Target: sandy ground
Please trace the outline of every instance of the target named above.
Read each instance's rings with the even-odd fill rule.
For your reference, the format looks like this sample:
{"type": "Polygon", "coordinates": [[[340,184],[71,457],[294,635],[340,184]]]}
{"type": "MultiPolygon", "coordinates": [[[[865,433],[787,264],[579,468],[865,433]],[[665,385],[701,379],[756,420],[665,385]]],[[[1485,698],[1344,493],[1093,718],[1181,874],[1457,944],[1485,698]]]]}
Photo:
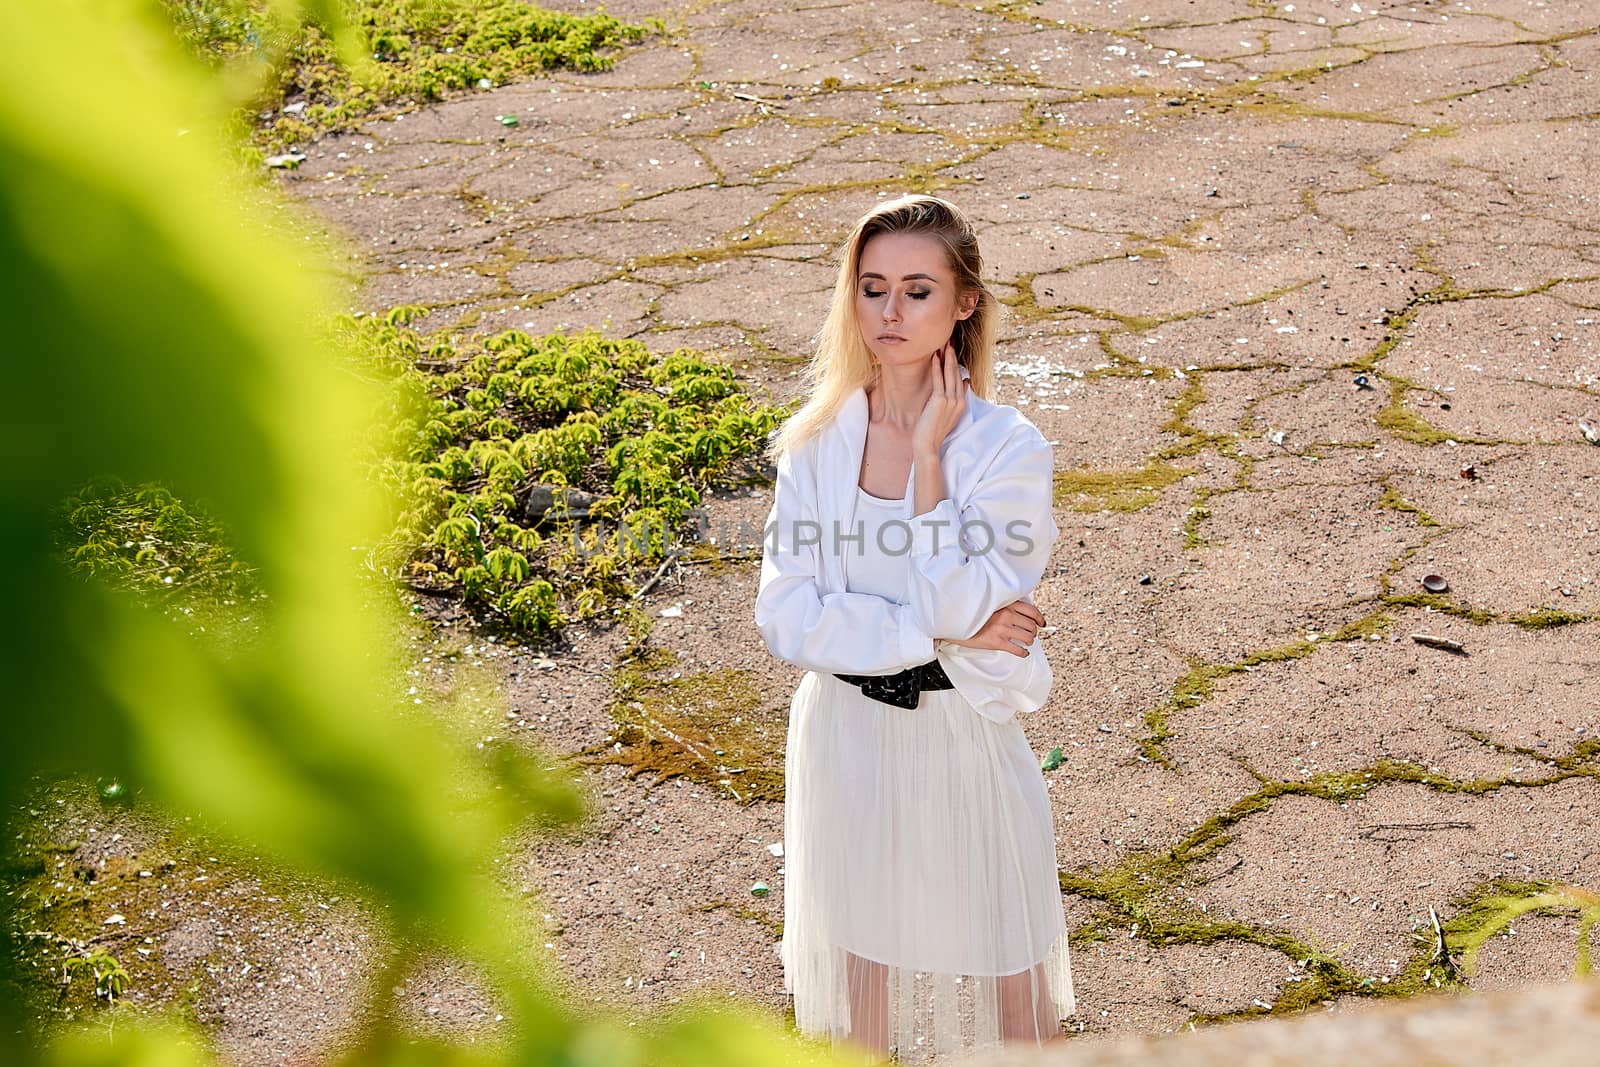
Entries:
{"type": "MultiPolygon", "coordinates": [[[[1097,496],[1063,482],[1055,563],[1039,592],[1058,686],[1024,730],[1040,755],[1061,745],[1065,760],[1049,773],[1062,871],[1085,884],[1169,850],[1238,801],[1271,791],[1151,898],[1163,916],[1230,920],[1255,933],[1287,932],[1378,988],[1414,956],[1413,925],[1497,877],[1600,889],[1600,760],[1583,742],[1600,730],[1600,450],[1584,443],[1577,420],[1600,420],[1600,276],[1593,161],[1600,156],[1600,14],[1591,5],[1498,0],[1399,3],[1083,2],[703,3],[668,9],[626,0],[606,5],[623,18],[664,17],[670,30],[625,53],[608,74],[553,76],[466,97],[321,142],[286,184],[314,216],[350,236],[368,280],[351,306],[429,305],[424,327],[473,332],[597,327],[664,351],[693,345],[731,363],[750,387],[787,401],[826,305],[837,245],[864,207],[908,188],[950,196],[978,221],[991,285],[1008,304],[999,399],[1022,408],[1056,446],[1056,470],[1123,473],[1124,492],[1097,496]],[[1374,772],[1368,787],[1340,796],[1267,789],[1345,772],[1374,772]],[[1412,642],[1419,630],[1462,642],[1464,657],[1412,642]],[[1422,596],[1427,573],[1446,577],[1450,594],[1422,596]]],[[[549,948],[586,1002],[634,1014],[710,989],[781,1015],[782,805],[740,802],[716,780],[629,778],[620,764],[585,770],[597,816],[581,839],[527,843],[513,875],[538,892],[549,948]]],[[[1197,1016],[1262,1010],[1305,976],[1298,961],[1247,936],[1188,943],[1153,938],[1110,899],[1066,892],[1079,1003],[1073,1038],[1181,1028],[1197,1016]]],[[[446,685],[459,662],[482,662],[501,680],[516,735],[566,754],[615,744],[612,675],[621,635],[580,632],[553,661],[475,641],[469,623],[445,611],[435,641],[466,653],[418,669],[446,685]]],[[[672,573],[645,601],[681,675],[734,671],[751,694],[738,708],[779,759],[787,701],[800,672],[770,660],[751,621],[755,563],[672,573]]],[[[321,992],[326,1028],[299,1026],[299,1005],[233,1001],[202,981],[199,1014],[243,1063],[289,1060],[335,1040],[347,1007],[334,982],[321,992]]],[[[1561,913],[1519,920],[1477,957],[1475,987],[1516,985],[1573,974],[1578,922],[1561,913]]],[[[493,1006],[443,962],[406,985],[420,1015],[472,1033],[492,1026],[493,1006]]],[[[313,908],[301,936],[320,939],[318,975],[362,962],[357,920],[320,924],[313,908]]],[[[770,497],[752,490],[713,500],[713,520],[761,520],[770,497]]],[[[198,953],[218,920],[198,916],[168,936],[167,953],[198,953]]]]}

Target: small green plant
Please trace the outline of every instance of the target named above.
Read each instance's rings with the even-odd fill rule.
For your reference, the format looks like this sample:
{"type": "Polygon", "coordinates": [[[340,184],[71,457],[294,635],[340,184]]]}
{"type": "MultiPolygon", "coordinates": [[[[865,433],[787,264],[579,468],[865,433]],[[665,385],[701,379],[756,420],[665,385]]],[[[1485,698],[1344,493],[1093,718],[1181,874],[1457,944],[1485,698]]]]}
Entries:
{"type": "Polygon", "coordinates": [[[261,88],[248,107],[261,148],[276,149],[308,142],[331,131],[345,128],[386,105],[434,101],[453,91],[490,87],[556,67],[588,71],[608,69],[613,60],[604,52],[640,38],[661,24],[631,25],[603,13],[579,15],[544,10],[522,0],[324,0],[343,20],[343,26],[287,19],[271,0],[161,0],[179,37],[197,54],[216,67],[258,77],[261,88]]]}
{"type": "MultiPolygon", "coordinates": [[[[197,633],[204,633],[219,648],[234,647],[256,634],[267,597],[257,567],[238,558],[228,531],[202,504],[178,499],[167,486],[153,482],[129,484],[111,475],[92,478],[54,508],[52,536],[58,558],[73,575],[134,594],[137,599],[197,633]]],[[[113,803],[128,803],[132,796],[123,780],[107,780],[102,798],[113,803]]]]}
{"type": "Polygon", "coordinates": [[[705,489],[760,481],[759,452],[788,410],[754,403],[739,387],[730,370],[686,349],[658,358],[640,342],[609,340],[595,333],[534,337],[514,329],[459,349],[451,340],[427,340],[408,327],[420,309],[403,307],[384,315],[345,320],[344,326],[364,344],[376,369],[396,384],[391,436],[374,457],[378,478],[399,502],[395,533],[384,552],[383,569],[424,588],[453,589],[518,631],[537,636],[610,609],[633,588],[633,578],[655,569],[681,542],[705,489]]]}
{"type": "Polygon", "coordinates": [[[85,977],[92,979],[96,997],[105,999],[109,1004],[124,994],[130,983],[129,975],[115,956],[97,948],[66,959],[63,965],[63,980],[67,984],[85,977]]]}
{"type": "Polygon", "coordinates": [[[265,0],[160,0],[179,38],[194,51],[216,62],[249,57],[258,58],[277,44],[280,50],[292,42],[287,24],[277,18],[265,0]]]}
{"type": "Polygon", "coordinates": [[[204,596],[219,601],[243,601],[260,596],[253,568],[234,558],[222,526],[202,509],[180,501],[165,487],[151,483],[130,485],[112,476],[93,479],[56,509],[57,540],[72,571],[109,580],[113,584],[162,598],[204,596]]]}

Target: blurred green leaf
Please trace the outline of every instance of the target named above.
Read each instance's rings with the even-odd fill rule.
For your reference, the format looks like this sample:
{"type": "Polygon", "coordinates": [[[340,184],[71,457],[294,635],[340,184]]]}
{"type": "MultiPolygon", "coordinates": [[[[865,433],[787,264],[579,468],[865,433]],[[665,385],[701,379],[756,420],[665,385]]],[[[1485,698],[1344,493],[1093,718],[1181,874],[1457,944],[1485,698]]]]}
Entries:
{"type": "MultiPolygon", "coordinates": [[[[652,1062],[770,1063],[787,1044],[777,1032],[728,1017],[665,1027],[658,1042],[606,1021],[582,1021],[548,990],[525,908],[495,874],[495,858],[516,827],[575,818],[579,800],[561,773],[507,744],[480,753],[398,698],[395,599],[365,584],[353,550],[383,536],[392,504],[363,473],[372,420],[391,400],[354,374],[322,282],[333,275],[329,259],[261,188],[242,187],[229,163],[227,91],[183,53],[165,18],[145,0],[55,0],[9,6],[0,51],[0,315],[12,359],[11,405],[0,425],[3,458],[0,592],[6,605],[3,659],[11,701],[30,716],[0,750],[0,787],[9,823],[40,775],[69,774],[137,782],[141,796],[275,862],[352,884],[373,916],[397,935],[378,953],[361,1030],[346,1049],[347,1062],[402,1064],[652,1062]],[[58,508],[100,477],[171,492],[156,518],[170,532],[201,512],[220,525],[261,593],[250,632],[230,641],[111,582],[75,571],[57,556],[58,508]],[[513,1028],[503,1045],[482,1052],[413,1040],[388,1020],[393,977],[430,946],[466,957],[483,969],[513,1028]]],[[[19,997],[0,997],[0,1062],[175,1067],[210,1062],[202,1041],[151,1021],[62,1035],[45,1048],[19,997]]],[[[8,922],[0,925],[6,982],[20,981],[8,922]]],[[[515,552],[495,565],[520,573],[515,552]]]]}

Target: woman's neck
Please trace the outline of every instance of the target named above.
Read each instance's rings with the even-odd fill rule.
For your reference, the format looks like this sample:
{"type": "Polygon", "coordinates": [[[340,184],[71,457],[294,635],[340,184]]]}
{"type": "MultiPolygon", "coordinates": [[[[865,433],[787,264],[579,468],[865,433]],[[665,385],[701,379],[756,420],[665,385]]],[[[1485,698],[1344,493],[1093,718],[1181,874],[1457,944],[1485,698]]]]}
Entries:
{"type": "Polygon", "coordinates": [[[888,422],[909,432],[916,426],[933,390],[933,361],[929,360],[913,366],[892,367],[879,365],[879,381],[867,390],[869,409],[869,420],[873,422],[888,422]]]}

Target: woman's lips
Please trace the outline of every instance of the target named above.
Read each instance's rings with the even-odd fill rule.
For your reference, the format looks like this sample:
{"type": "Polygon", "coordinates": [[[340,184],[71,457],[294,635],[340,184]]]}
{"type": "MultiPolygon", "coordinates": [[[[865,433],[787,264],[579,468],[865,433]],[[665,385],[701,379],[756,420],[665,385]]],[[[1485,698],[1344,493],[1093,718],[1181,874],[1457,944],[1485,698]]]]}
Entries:
{"type": "Polygon", "coordinates": [[[905,342],[905,338],[899,335],[891,334],[881,334],[877,339],[879,342],[892,344],[905,342]]]}

